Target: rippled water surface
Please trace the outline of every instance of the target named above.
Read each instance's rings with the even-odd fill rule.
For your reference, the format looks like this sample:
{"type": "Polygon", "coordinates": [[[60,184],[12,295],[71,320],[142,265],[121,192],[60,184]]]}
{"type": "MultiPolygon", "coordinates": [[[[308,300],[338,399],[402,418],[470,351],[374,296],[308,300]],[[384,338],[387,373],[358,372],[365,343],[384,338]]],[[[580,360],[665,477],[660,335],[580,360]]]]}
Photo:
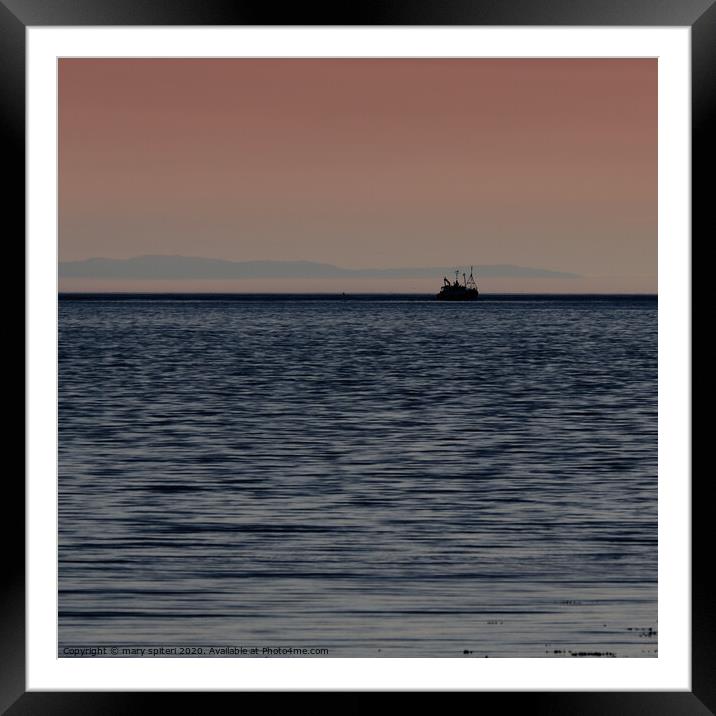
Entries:
{"type": "Polygon", "coordinates": [[[328,649],[328,656],[656,656],[657,640],[657,303],[655,298],[485,299],[473,303],[444,304],[428,300],[61,300],[59,315],[59,655],[72,647],[280,647],[328,649]]]}

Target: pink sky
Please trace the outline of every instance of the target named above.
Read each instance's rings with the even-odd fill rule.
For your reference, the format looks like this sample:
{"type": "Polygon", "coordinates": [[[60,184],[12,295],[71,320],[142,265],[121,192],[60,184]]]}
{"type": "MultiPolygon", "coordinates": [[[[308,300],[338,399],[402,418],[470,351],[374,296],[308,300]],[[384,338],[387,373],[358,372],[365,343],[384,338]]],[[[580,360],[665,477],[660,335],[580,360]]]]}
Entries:
{"type": "MultiPolygon", "coordinates": [[[[482,291],[655,292],[657,287],[657,60],[427,60],[61,59],[60,64],[60,261],[167,254],[243,260],[319,261],[349,268],[509,264],[578,273],[582,279],[483,279],[482,291]]],[[[346,290],[339,281],[155,281],[61,279],[60,290],[328,290],[346,290]]],[[[405,281],[394,290],[435,291],[443,277],[405,281]]],[[[354,279],[347,291],[391,290],[391,282],[354,279]]]]}

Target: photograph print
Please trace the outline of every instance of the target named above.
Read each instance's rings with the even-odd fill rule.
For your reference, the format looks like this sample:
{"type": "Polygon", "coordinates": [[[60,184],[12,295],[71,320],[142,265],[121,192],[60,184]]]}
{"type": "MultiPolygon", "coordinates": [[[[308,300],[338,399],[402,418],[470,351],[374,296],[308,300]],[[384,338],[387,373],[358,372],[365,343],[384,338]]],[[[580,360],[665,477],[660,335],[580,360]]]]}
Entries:
{"type": "Polygon", "coordinates": [[[657,656],[657,59],[133,59],[60,58],[58,62],[59,293],[58,406],[58,657],[421,658],[641,658],[657,656]]]}

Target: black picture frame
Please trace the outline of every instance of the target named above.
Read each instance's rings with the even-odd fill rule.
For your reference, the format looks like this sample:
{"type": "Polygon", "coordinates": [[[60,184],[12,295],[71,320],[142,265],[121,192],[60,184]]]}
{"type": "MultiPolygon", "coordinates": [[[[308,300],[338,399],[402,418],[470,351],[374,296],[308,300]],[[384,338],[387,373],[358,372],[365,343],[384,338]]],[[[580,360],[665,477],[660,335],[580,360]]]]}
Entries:
{"type": "MultiPolygon", "coordinates": [[[[229,25],[438,25],[689,26],[692,34],[692,233],[705,239],[713,157],[707,137],[716,112],[716,0],[518,0],[503,4],[487,0],[416,0],[400,3],[369,0],[358,5],[320,9],[300,4],[279,9],[271,4],[221,0],[67,0],[0,0],[0,119],[3,173],[8,177],[3,205],[9,247],[25,230],[25,29],[32,26],[229,25]]],[[[716,603],[707,588],[711,524],[708,488],[709,472],[692,475],[692,687],[690,692],[475,692],[468,695],[474,705],[485,708],[495,698],[501,708],[512,707],[533,713],[566,714],[716,714],[716,603]]],[[[181,706],[205,710],[212,693],[82,692],[25,692],[25,556],[23,547],[25,490],[19,478],[7,471],[5,483],[6,494],[4,556],[5,575],[0,616],[0,710],[12,716],[24,714],[120,714],[170,708],[174,699],[181,699],[181,706]]],[[[371,693],[353,695],[333,694],[329,700],[344,711],[357,712],[374,699],[371,693]]],[[[291,695],[290,709],[303,706],[307,694],[291,695]]]]}

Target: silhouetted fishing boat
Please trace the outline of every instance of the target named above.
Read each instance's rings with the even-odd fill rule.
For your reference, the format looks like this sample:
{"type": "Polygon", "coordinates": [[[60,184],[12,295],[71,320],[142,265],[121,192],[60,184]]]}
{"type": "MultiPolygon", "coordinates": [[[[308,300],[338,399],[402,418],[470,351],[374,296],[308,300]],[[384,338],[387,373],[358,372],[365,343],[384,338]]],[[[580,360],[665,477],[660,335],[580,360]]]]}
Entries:
{"type": "Polygon", "coordinates": [[[463,272],[463,284],[460,284],[458,278],[459,274],[459,270],[455,271],[455,280],[453,284],[444,276],[444,283],[439,292],[436,296],[437,300],[446,301],[468,301],[478,299],[479,293],[473,274],[473,267],[471,267],[471,272],[468,278],[463,272]]]}

